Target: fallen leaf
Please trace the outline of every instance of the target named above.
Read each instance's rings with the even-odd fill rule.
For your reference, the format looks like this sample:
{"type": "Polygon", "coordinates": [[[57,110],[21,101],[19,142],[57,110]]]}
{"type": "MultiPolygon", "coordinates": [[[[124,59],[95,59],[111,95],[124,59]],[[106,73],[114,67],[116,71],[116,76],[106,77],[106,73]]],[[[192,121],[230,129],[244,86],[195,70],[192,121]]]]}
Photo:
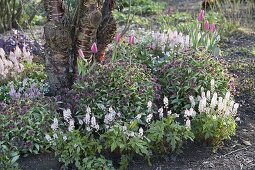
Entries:
{"type": "Polygon", "coordinates": [[[250,141],[244,140],[242,140],[243,144],[245,144],[247,146],[251,146],[252,145],[250,141]]]}
{"type": "Polygon", "coordinates": [[[241,129],[245,132],[248,132],[248,130],[246,129],[241,129]]]}

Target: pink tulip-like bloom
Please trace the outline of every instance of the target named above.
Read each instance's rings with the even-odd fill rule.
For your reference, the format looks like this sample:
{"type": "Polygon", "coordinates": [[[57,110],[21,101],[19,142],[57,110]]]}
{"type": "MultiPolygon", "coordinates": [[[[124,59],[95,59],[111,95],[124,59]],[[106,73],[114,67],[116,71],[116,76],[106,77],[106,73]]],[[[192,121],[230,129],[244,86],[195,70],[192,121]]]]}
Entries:
{"type": "Polygon", "coordinates": [[[91,47],[91,50],[93,54],[96,54],[98,51],[96,43],[93,43],[91,47]]]}
{"type": "Polygon", "coordinates": [[[205,15],[205,11],[203,10],[201,10],[199,14],[197,19],[198,19],[199,22],[203,21],[205,15]]]}
{"type": "Polygon", "coordinates": [[[210,27],[210,32],[213,33],[214,33],[216,29],[216,25],[213,23],[210,27]]]}
{"type": "Polygon", "coordinates": [[[121,35],[122,34],[118,33],[117,34],[115,37],[115,41],[118,45],[120,43],[121,35]]]}
{"type": "Polygon", "coordinates": [[[130,35],[129,40],[129,44],[132,46],[134,43],[134,36],[132,35],[130,35]]]}
{"type": "Polygon", "coordinates": [[[84,59],[85,57],[83,52],[80,48],[78,51],[80,57],[84,59]]]}
{"type": "Polygon", "coordinates": [[[207,19],[204,24],[204,29],[205,31],[209,30],[209,21],[207,19]]]}

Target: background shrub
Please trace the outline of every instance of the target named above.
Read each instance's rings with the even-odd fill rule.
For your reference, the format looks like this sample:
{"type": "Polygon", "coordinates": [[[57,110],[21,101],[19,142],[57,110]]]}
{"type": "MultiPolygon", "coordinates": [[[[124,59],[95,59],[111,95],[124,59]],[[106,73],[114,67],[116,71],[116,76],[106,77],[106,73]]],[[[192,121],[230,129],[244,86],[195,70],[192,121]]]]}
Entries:
{"type": "MultiPolygon", "coordinates": [[[[158,3],[151,0],[134,0],[136,1],[131,1],[131,5],[132,13],[135,14],[156,14],[158,12],[163,10],[164,8],[164,4],[162,3],[158,3]]],[[[127,12],[127,8],[129,8],[129,1],[123,0],[119,0],[117,3],[117,8],[118,10],[123,12],[127,12]]]]}
{"type": "Polygon", "coordinates": [[[19,29],[22,27],[27,27],[31,24],[42,24],[44,18],[42,17],[44,13],[42,9],[43,4],[42,2],[44,1],[33,0],[29,1],[11,0],[7,0],[5,1],[1,1],[1,5],[0,18],[1,21],[0,26],[0,33],[11,29],[12,28],[19,29]]]}

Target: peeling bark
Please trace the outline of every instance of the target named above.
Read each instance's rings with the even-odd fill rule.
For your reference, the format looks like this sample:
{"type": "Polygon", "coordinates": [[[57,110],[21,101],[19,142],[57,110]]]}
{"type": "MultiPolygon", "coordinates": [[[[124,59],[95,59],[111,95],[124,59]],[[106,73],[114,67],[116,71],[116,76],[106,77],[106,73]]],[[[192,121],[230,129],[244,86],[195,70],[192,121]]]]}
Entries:
{"type": "Polygon", "coordinates": [[[90,61],[94,60],[92,58],[91,45],[95,42],[97,42],[97,30],[101,22],[102,18],[102,14],[100,10],[102,7],[100,3],[99,4],[97,0],[82,0],[81,5],[79,13],[80,18],[79,19],[79,29],[77,37],[77,49],[81,49],[83,52],[85,56],[85,58],[90,61]]]}
{"type": "Polygon", "coordinates": [[[71,85],[71,76],[69,72],[69,54],[72,45],[72,41],[70,36],[70,32],[67,26],[62,22],[66,19],[65,16],[65,9],[62,0],[45,0],[45,9],[47,12],[47,18],[48,20],[44,28],[44,33],[46,42],[45,46],[46,52],[45,61],[46,59],[46,70],[50,87],[50,92],[54,94],[58,90],[63,87],[67,87],[71,85]]]}
{"type": "Polygon", "coordinates": [[[115,4],[115,0],[105,0],[102,10],[103,19],[97,31],[97,36],[98,48],[98,52],[99,50],[97,57],[98,62],[102,62],[104,60],[105,50],[107,46],[107,45],[111,43],[116,33],[117,28],[116,26],[116,22],[113,16],[112,12],[114,9],[115,4]]]}

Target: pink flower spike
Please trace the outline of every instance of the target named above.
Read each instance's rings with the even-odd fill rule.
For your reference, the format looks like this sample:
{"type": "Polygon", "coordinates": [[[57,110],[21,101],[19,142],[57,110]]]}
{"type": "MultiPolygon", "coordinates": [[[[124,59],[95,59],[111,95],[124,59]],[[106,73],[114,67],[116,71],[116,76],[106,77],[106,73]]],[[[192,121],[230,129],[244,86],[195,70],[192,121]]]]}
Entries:
{"type": "Polygon", "coordinates": [[[199,14],[197,19],[198,19],[199,22],[203,21],[205,15],[205,11],[203,10],[201,10],[199,14]]]}
{"type": "Polygon", "coordinates": [[[207,19],[204,24],[204,29],[205,31],[209,30],[209,23],[207,19]]]}
{"type": "Polygon", "coordinates": [[[120,43],[121,35],[122,34],[118,33],[117,34],[115,37],[115,41],[118,45],[120,43]]]}
{"type": "Polygon", "coordinates": [[[98,51],[96,43],[94,42],[91,47],[91,49],[92,53],[96,54],[98,51]]]}
{"type": "Polygon", "coordinates": [[[216,28],[216,26],[214,22],[210,27],[210,32],[213,33],[215,32],[216,28]]]}
{"type": "Polygon", "coordinates": [[[130,35],[129,40],[129,44],[132,46],[134,43],[134,36],[132,35],[130,35]]]}
{"type": "Polygon", "coordinates": [[[85,57],[83,52],[80,48],[78,51],[80,57],[84,59],[85,57]]]}

